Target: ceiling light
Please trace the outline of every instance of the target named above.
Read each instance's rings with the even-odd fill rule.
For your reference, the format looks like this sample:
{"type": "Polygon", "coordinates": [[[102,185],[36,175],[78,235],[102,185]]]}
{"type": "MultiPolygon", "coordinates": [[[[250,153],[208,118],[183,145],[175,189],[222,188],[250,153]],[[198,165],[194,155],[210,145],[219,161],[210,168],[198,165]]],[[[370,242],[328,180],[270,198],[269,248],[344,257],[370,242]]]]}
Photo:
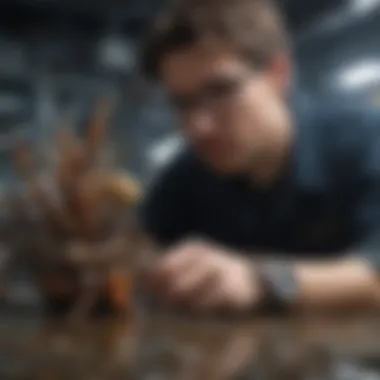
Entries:
{"type": "Polygon", "coordinates": [[[352,0],[351,3],[351,8],[352,12],[357,13],[366,13],[372,10],[380,5],[380,0],[352,0]]]}
{"type": "Polygon", "coordinates": [[[354,90],[363,88],[371,85],[372,84],[380,83],[380,61],[373,61],[355,65],[346,69],[339,74],[338,79],[339,86],[343,89],[348,90],[354,90]]]}
{"type": "Polygon", "coordinates": [[[121,71],[129,71],[133,67],[135,60],[135,54],[134,49],[130,41],[128,41],[121,37],[117,36],[109,36],[100,41],[99,46],[99,56],[100,62],[103,67],[107,69],[121,71]]]}

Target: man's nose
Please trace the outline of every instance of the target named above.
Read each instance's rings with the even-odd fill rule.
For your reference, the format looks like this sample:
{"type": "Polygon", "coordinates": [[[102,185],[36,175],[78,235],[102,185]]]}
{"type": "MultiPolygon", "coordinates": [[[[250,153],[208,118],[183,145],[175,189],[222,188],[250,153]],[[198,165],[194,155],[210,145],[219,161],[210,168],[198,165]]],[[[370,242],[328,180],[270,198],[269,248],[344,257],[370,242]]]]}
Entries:
{"type": "Polygon", "coordinates": [[[209,137],[213,135],[216,131],[217,125],[215,118],[208,112],[202,110],[193,112],[187,116],[186,123],[186,133],[190,139],[201,139],[209,137]]]}

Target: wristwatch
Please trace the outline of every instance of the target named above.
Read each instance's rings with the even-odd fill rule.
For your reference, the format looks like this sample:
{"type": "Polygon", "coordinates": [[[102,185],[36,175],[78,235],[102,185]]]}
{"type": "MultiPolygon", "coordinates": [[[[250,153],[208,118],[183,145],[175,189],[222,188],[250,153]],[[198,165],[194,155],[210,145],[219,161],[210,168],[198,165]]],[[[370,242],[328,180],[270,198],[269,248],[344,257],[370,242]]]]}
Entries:
{"type": "Polygon", "coordinates": [[[255,274],[253,275],[258,275],[264,292],[263,300],[260,309],[265,312],[276,313],[281,313],[291,311],[296,304],[299,298],[299,287],[294,275],[293,265],[291,263],[277,262],[267,262],[259,265],[254,268],[255,274]]]}

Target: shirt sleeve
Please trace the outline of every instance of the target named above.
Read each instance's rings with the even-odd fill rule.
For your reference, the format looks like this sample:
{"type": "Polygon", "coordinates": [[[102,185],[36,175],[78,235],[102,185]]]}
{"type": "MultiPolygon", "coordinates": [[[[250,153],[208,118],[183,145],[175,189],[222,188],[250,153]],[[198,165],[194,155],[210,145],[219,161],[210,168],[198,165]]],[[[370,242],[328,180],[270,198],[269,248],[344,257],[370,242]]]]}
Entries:
{"type": "Polygon", "coordinates": [[[139,211],[139,217],[145,230],[158,244],[166,246],[173,244],[185,236],[189,229],[189,217],[188,213],[189,207],[189,188],[187,187],[188,175],[182,162],[176,162],[169,167],[164,169],[163,173],[157,177],[157,180],[150,186],[139,211]]]}
{"type": "Polygon", "coordinates": [[[351,251],[356,255],[366,259],[380,272],[380,112],[369,111],[359,122],[360,130],[357,137],[358,141],[357,150],[351,158],[355,158],[356,163],[350,168],[345,169],[356,171],[354,182],[352,184],[353,188],[353,212],[352,216],[353,226],[353,230],[356,237],[356,244],[351,251]]]}

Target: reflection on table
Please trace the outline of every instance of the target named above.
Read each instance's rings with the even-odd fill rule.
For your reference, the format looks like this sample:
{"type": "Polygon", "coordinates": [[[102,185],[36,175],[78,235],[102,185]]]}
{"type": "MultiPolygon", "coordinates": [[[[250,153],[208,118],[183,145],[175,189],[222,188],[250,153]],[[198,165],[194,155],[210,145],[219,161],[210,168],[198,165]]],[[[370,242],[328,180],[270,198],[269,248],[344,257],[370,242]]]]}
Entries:
{"type": "Polygon", "coordinates": [[[13,379],[91,380],[134,379],[179,379],[183,380],[202,379],[318,379],[380,379],[380,366],[377,362],[380,357],[380,325],[377,317],[282,319],[264,319],[247,322],[190,321],[172,317],[153,317],[110,320],[104,319],[82,324],[73,325],[52,321],[48,323],[32,317],[3,317],[0,321],[0,378],[4,380],[13,379]]]}

